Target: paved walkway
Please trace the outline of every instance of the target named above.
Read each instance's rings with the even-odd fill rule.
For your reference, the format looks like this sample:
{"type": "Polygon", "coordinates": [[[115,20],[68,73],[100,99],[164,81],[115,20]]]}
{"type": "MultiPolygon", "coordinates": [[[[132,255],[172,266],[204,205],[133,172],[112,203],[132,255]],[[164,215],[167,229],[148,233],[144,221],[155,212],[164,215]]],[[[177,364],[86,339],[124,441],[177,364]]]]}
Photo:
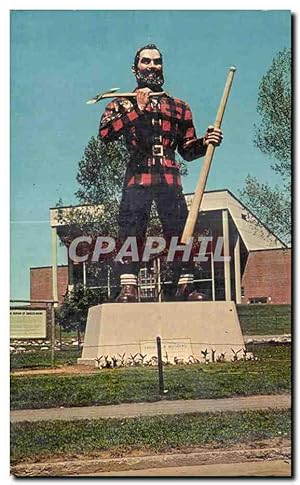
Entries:
{"type": "Polygon", "coordinates": [[[63,408],[36,409],[34,410],[16,410],[11,412],[11,422],[50,420],[65,420],[88,419],[111,418],[124,418],[142,416],[165,415],[169,415],[191,413],[198,413],[224,411],[236,411],[256,409],[262,409],[291,408],[291,396],[287,394],[280,395],[264,395],[218,399],[178,400],[169,401],[165,400],[147,403],[136,403],[113,405],[63,408]]]}
{"type": "Polygon", "coordinates": [[[59,477],[65,477],[117,475],[122,476],[132,475],[143,476],[190,476],[223,475],[222,470],[227,474],[251,476],[268,474],[281,475],[290,473],[291,463],[291,453],[290,440],[284,439],[280,441],[276,439],[252,442],[250,447],[243,443],[236,444],[232,446],[219,448],[211,447],[201,448],[189,447],[164,453],[155,453],[151,455],[143,453],[124,453],[117,457],[91,457],[84,455],[75,457],[66,457],[66,461],[40,461],[36,463],[21,463],[12,467],[11,471],[14,476],[23,477],[48,477],[52,476],[59,477]],[[252,463],[251,469],[247,467],[252,463]]]}
{"type": "Polygon", "coordinates": [[[243,335],[245,343],[260,343],[264,342],[269,343],[267,342],[286,343],[290,343],[291,341],[291,334],[287,334],[269,335],[271,334],[266,335],[262,335],[258,334],[260,335],[243,335]]]}
{"type": "Polygon", "coordinates": [[[114,476],[127,477],[131,476],[142,477],[168,477],[172,476],[177,477],[231,477],[235,476],[242,477],[291,477],[291,463],[286,460],[272,460],[260,462],[258,461],[252,462],[223,464],[219,463],[215,464],[174,467],[153,468],[132,470],[91,473],[87,473],[83,475],[76,475],[76,477],[109,477],[114,476]]]}

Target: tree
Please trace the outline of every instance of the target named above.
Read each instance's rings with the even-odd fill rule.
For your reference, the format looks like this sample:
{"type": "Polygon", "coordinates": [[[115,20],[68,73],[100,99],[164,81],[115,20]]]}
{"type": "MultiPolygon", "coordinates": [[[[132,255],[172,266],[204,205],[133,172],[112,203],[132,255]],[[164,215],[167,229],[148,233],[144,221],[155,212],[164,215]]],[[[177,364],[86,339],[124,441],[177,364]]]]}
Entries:
{"type": "MultiPolygon", "coordinates": [[[[58,218],[61,223],[64,223],[64,233],[61,238],[63,243],[68,245],[73,238],[81,234],[96,236],[100,234],[105,235],[116,236],[117,232],[117,216],[125,170],[128,159],[128,153],[122,140],[109,143],[104,143],[92,136],[85,149],[83,156],[79,162],[79,170],[76,178],[81,187],[74,193],[80,205],[88,204],[92,207],[79,211],[75,207],[69,209],[67,214],[62,210],[58,210],[58,218]],[[100,206],[97,210],[95,206],[100,206]]],[[[60,199],[58,206],[63,205],[60,199]]]]}
{"type": "Polygon", "coordinates": [[[85,328],[87,318],[88,310],[91,306],[97,305],[107,301],[106,295],[106,291],[102,289],[91,289],[87,288],[82,285],[76,285],[72,291],[71,291],[65,296],[63,304],[56,310],[56,317],[58,322],[67,330],[72,330],[76,329],[82,332],[85,328]]]}
{"type": "Polygon", "coordinates": [[[282,238],[285,242],[289,243],[291,238],[291,119],[291,49],[283,49],[274,57],[271,67],[262,78],[259,87],[257,105],[257,111],[261,118],[260,125],[254,125],[255,134],[254,143],[256,147],[271,158],[272,162],[271,167],[281,180],[280,184],[273,187],[266,183],[259,182],[256,176],[247,175],[245,188],[239,192],[245,203],[277,236],[282,238]]]}

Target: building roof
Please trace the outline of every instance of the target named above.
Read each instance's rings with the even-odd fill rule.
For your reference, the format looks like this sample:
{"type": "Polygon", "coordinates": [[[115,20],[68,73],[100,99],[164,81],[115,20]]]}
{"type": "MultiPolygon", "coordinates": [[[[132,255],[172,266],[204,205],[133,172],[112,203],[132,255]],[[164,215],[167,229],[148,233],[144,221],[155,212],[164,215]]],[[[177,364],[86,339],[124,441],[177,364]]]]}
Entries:
{"type": "MultiPolygon", "coordinates": [[[[200,212],[206,212],[226,209],[228,210],[237,229],[248,251],[287,248],[286,244],[277,237],[233,194],[227,189],[216,190],[204,192],[200,212]]],[[[91,220],[99,221],[99,218],[103,212],[102,205],[93,205],[83,204],[85,205],[58,207],[50,209],[50,221],[51,227],[57,227],[67,225],[63,220],[64,215],[67,219],[72,213],[72,218],[78,221],[88,213],[91,220]],[[58,218],[59,212],[63,217],[58,218]]],[[[188,206],[188,208],[191,204],[192,200],[194,193],[185,194],[188,206]]]]}
{"type": "Polygon", "coordinates": [[[101,205],[81,204],[83,205],[66,206],[50,208],[50,223],[51,227],[56,227],[70,225],[70,220],[73,220],[78,223],[83,222],[85,217],[88,216],[90,222],[94,220],[95,222],[99,221],[99,217],[103,214],[103,206],[101,205]],[[63,221],[65,217],[67,222],[63,221]]]}

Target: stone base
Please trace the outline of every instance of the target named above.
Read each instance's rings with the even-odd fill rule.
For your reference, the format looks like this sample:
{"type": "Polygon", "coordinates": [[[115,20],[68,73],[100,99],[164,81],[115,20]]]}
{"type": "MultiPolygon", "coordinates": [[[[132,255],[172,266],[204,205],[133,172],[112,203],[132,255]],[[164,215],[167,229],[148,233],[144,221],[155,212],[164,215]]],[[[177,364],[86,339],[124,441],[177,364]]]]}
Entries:
{"type": "Polygon", "coordinates": [[[97,359],[101,357],[104,364],[104,357],[118,359],[119,364],[129,364],[134,358],[135,362],[143,359],[143,363],[154,362],[157,357],[156,337],[160,336],[162,340],[162,356],[164,361],[172,363],[198,361],[202,362],[223,360],[228,361],[235,359],[235,352],[239,352],[236,358],[242,358],[245,346],[236,309],[234,302],[216,301],[218,302],[177,302],[121,304],[115,303],[98,305],[89,309],[83,348],[82,357],[78,359],[78,364],[98,365],[97,359]]]}

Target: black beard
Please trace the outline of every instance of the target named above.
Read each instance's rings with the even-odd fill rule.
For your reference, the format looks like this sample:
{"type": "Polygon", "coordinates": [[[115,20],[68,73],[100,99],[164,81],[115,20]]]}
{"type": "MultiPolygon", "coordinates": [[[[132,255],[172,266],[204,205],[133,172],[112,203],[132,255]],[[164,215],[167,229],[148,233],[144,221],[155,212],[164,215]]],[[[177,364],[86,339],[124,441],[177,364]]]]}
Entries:
{"type": "Polygon", "coordinates": [[[160,71],[143,71],[137,70],[135,75],[139,89],[140,88],[148,87],[149,88],[153,91],[159,91],[163,85],[164,83],[164,78],[162,70],[160,71]],[[149,78],[149,73],[153,73],[156,75],[152,78],[149,78]]]}

